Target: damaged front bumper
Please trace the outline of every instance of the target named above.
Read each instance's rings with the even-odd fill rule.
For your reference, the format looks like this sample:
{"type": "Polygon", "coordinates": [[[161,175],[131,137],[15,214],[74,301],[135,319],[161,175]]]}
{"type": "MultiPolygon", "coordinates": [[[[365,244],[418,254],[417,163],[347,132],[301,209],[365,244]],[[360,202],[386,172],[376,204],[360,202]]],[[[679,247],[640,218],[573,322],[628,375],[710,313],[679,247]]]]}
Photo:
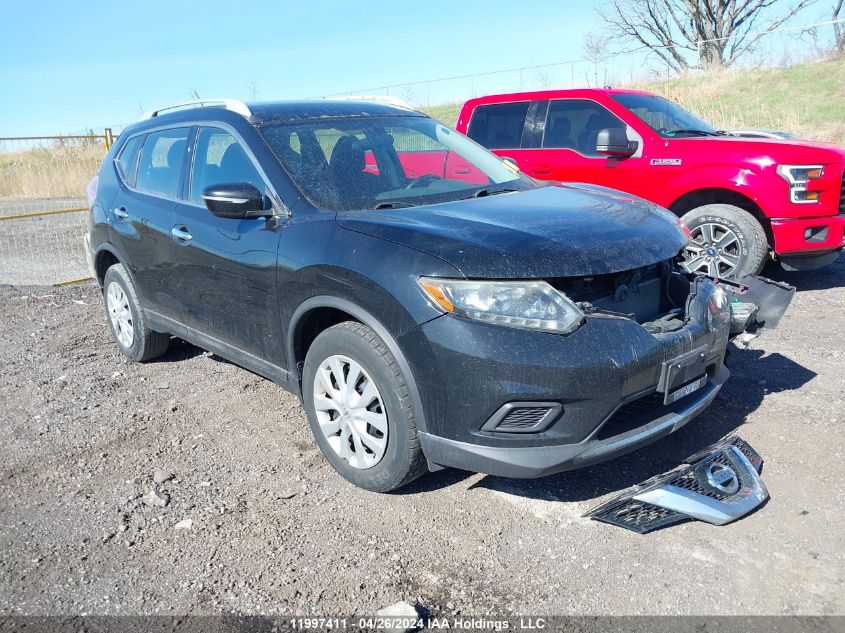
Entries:
{"type": "Polygon", "coordinates": [[[744,286],[698,276],[688,281],[686,295],[682,292],[680,275],[672,280],[678,299],[686,298],[680,325],[663,320],[656,326],[608,311],[588,314],[584,325],[569,337],[491,325],[445,316],[433,320],[399,338],[399,342],[408,355],[422,398],[427,426],[421,434],[422,448],[432,470],[450,467],[512,478],[535,478],[606,461],[654,442],[679,429],[709,406],[730,374],[723,363],[731,325],[730,298],[759,301],[745,322],[748,327],[775,324],[791,298],[791,291],[777,287],[781,306],[770,315],[763,309],[764,291],[775,282],[748,280],[744,286]]]}
{"type": "Polygon", "coordinates": [[[723,525],[747,515],[767,500],[769,496],[767,489],[760,476],[763,460],[752,447],[738,437],[723,441],[686,459],[685,465],[636,485],[618,496],[588,512],[584,516],[640,533],[645,533],[686,520],[696,519],[717,525],[723,525]]]}

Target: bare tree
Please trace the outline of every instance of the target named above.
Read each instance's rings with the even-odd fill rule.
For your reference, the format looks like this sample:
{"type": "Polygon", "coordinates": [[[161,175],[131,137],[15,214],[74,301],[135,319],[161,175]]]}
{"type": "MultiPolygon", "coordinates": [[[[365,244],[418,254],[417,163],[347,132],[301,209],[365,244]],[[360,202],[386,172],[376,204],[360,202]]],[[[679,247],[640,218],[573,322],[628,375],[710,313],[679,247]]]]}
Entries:
{"type": "MultiPolygon", "coordinates": [[[[592,63],[593,67],[593,76],[596,86],[599,86],[598,73],[598,65],[609,56],[608,49],[608,39],[601,35],[593,33],[589,33],[584,37],[583,44],[583,54],[585,59],[592,63]]],[[[588,78],[588,85],[590,84],[588,78]]]]}
{"type": "MultiPolygon", "coordinates": [[[[840,22],[834,22],[833,25],[835,37],[835,47],[838,52],[845,53],[845,26],[840,22]]],[[[839,20],[843,7],[843,0],[838,0],[834,7],[832,17],[833,20],[839,20]]]]}
{"type": "Polygon", "coordinates": [[[635,48],[626,50],[650,49],[675,71],[680,72],[693,68],[712,69],[731,65],[754,46],[766,32],[779,27],[816,0],[794,0],[793,4],[778,13],[773,7],[784,4],[783,0],[610,0],[597,11],[608,28],[608,34],[612,40],[633,44],[635,48]]]}

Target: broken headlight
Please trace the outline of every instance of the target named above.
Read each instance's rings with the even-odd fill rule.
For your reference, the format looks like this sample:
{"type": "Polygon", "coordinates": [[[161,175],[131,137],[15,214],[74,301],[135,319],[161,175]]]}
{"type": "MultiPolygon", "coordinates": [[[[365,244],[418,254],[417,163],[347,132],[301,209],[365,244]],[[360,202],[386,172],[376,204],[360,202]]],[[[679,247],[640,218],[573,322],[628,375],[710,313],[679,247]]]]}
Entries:
{"type": "Polygon", "coordinates": [[[486,281],[446,279],[423,277],[417,281],[428,297],[445,312],[470,319],[493,324],[565,334],[572,332],[580,326],[584,318],[583,312],[569,299],[546,282],[540,281],[486,281]]]}

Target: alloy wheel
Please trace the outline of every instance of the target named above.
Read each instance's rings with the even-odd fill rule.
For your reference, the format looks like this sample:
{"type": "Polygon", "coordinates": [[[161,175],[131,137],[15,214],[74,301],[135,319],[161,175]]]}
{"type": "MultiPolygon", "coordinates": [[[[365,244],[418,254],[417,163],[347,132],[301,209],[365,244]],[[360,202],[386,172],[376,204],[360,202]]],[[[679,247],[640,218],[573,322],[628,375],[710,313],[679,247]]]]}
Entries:
{"type": "Polygon", "coordinates": [[[734,231],[721,224],[715,223],[702,223],[691,229],[692,239],[686,246],[684,252],[684,266],[688,272],[699,272],[716,277],[728,277],[736,270],[740,262],[741,254],[741,245],[738,237],[734,231]]]}
{"type": "Polygon", "coordinates": [[[386,451],[388,436],[388,422],[383,401],[376,385],[365,369],[353,359],[340,355],[334,355],[325,359],[317,369],[313,390],[314,405],[320,429],[332,450],[352,467],[360,469],[371,468],[381,461],[386,451]]]}
{"type": "Polygon", "coordinates": [[[124,292],[123,288],[116,282],[111,282],[107,289],[107,306],[110,320],[116,336],[120,344],[126,349],[131,348],[134,341],[134,322],[128,298],[124,292]]]}

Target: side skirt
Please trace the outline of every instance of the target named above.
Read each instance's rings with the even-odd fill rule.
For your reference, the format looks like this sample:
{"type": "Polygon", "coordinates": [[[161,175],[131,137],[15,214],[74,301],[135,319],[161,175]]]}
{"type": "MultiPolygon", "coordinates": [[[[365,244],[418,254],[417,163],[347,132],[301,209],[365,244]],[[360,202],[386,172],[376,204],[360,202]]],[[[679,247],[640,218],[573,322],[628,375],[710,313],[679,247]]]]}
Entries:
{"type": "Polygon", "coordinates": [[[146,319],[151,328],[157,331],[166,332],[201,348],[214,353],[248,370],[272,381],[284,389],[298,396],[299,392],[298,383],[288,370],[268,362],[248,352],[224,342],[196,329],[188,327],[180,322],[147,309],[143,309],[146,319]]]}

